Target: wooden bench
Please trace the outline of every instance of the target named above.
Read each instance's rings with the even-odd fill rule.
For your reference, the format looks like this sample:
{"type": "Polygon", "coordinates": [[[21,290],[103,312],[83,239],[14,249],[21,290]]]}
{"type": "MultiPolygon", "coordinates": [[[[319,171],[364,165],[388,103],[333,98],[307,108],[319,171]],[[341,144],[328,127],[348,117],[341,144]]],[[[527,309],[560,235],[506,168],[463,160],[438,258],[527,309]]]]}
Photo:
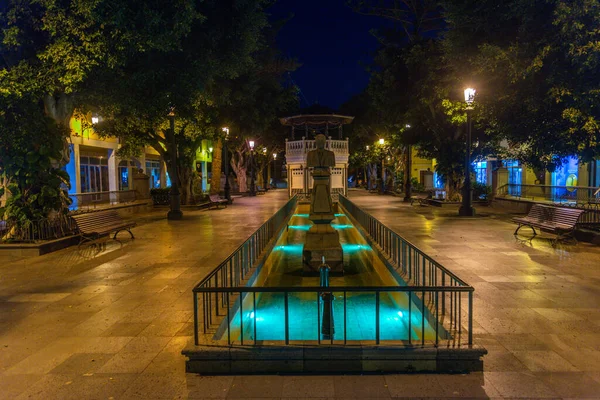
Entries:
{"type": "Polygon", "coordinates": [[[559,240],[572,236],[579,217],[586,211],[579,209],[547,206],[539,204],[534,204],[526,217],[517,217],[513,218],[513,222],[517,223],[518,226],[514,233],[515,237],[522,226],[528,226],[533,230],[534,238],[537,234],[535,228],[553,233],[557,235],[553,242],[554,244],[559,240]]]}
{"type": "Polygon", "coordinates": [[[412,196],[411,196],[410,200],[410,204],[413,206],[414,202],[418,202],[420,206],[425,206],[429,205],[429,201],[433,196],[431,192],[427,194],[412,196]]]}
{"type": "Polygon", "coordinates": [[[115,210],[108,210],[106,211],[78,214],[71,217],[75,222],[77,231],[80,236],[80,245],[87,241],[91,241],[96,239],[103,235],[110,234],[111,232],[115,232],[113,239],[116,239],[118,233],[125,230],[128,231],[132,239],[134,238],[131,228],[137,225],[132,221],[126,221],[121,218],[115,210]]]}
{"type": "Polygon", "coordinates": [[[218,194],[212,194],[214,195],[209,195],[210,205],[209,203],[209,208],[213,206],[217,208],[217,209],[221,206],[219,205],[224,205],[226,209],[228,203],[227,199],[220,198],[218,194]]]}

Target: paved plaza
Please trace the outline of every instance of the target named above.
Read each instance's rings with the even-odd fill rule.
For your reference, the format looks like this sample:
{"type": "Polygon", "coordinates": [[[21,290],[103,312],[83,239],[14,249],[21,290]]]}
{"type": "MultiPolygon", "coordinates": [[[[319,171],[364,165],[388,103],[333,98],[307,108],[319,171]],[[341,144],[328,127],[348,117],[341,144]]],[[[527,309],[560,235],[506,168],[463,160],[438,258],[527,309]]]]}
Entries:
{"type": "Polygon", "coordinates": [[[192,335],[193,310],[191,288],[287,201],[287,191],[282,190],[261,196],[237,199],[233,205],[221,210],[185,210],[184,221],[166,221],[166,209],[135,216],[140,226],[133,229],[136,240],[109,241],[100,253],[71,248],[37,258],[9,261],[0,257],[0,399],[122,399],[229,398],[452,398],[600,398],[600,247],[584,243],[551,245],[547,235],[529,242],[515,240],[510,215],[496,208],[481,208],[479,218],[456,218],[456,208],[410,206],[395,197],[349,191],[351,199],[475,287],[475,341],[490,351],[484,359],[484,372],[465,375],[422,375],[274,376],[201,376],[184,373],[185,359],[180,353],[192,335]]]}

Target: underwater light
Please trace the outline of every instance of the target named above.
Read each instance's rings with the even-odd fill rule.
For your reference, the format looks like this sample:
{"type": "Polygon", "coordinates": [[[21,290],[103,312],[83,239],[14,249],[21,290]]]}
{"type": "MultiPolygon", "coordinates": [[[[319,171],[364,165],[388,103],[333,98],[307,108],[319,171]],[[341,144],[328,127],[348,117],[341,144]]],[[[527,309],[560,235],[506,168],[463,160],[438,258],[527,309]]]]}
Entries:
{"type": "Polygon", "coordinates": [[[339,217],[344,216],[346,215],[342,213],[340,214],[339,212],[338,214],[334,214],[335,217],[339,217]]]}
{"type": "Polygon", "coordinates": [[[250,318],[254,318],[254,312],[251,312],[250,314],[250,318]]]}
{"type": "Polygon", "coordinates": [[[294,214],[293,216],[295,217],[308,218],[309,218],[309,214],[294,214]]]}
{"type": "Polygon", "coordinates": [[[335,229],[348,229],[353,227],[352,225],[346,224],[331,224],[331,226],[335,229]]]}
{"type": "Polygon", "coordinates": [[[310,230],[311,226],[312,225],[289,225],[288,228],[291,229],[302,230],[306,231],[310,230]]]}
{"type": "Polygon", "coordinates": [[[294,253],[302,253],[303,248],[303,244],[288,244],[286,245],[280,245],[275,247],[273,251],[280,251],[294,253]]]}
{"type": "Polygon", "coordinates": [[[362,250],[371,250],[371,246],[364,244],[342,244],[342,248],[344,252],[356,252],[362,250]]]}
{"type": "Polygon", "coordinates": [[[399,317],[403,318],[401,317],[403,317],[403,313],[401,311],[397,311],[399,312],[397,313],[399,317]]]}

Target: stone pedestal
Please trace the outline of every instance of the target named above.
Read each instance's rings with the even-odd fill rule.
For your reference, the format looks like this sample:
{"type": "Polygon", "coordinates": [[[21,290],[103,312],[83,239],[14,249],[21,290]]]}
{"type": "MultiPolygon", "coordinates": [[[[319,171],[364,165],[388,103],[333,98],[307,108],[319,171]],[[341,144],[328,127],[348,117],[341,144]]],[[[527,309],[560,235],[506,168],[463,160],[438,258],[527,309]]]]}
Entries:
{"type": "Polygon", "coordinates": [[[150,183],[149,179],[150,179],[149,175],[144,174],[143,172],[138,171],[133,174],[133,187],[137,192],[138,199],[150,199],[150,183]]]}
{"type": "Polygon", "coordinates": [[[343,274],[343,254],[338,232],[328,223],[326,224],[314,224],[307,233],[303,253],[303,269],[305,274],[318,274],[320,265],[322,264],[322,257],[325,257],[325,262],[330,266],[332,274],[343,274]]]}

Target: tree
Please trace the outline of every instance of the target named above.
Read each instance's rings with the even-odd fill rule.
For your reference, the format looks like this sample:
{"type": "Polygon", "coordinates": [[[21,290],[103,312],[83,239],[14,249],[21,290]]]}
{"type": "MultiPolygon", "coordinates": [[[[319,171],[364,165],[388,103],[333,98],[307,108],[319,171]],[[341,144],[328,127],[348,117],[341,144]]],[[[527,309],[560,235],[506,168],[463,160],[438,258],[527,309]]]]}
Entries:
{"type": "Polygon", "coordinates": [[[509,149],[500,149],[501,156],[519,159],[531,166],[539,177],[543,177],[546,170],[552,171],[566,156],[577,155],[583,161],[588,161],[599,155],[598,139],[600,134],[598,123],[600,112],[599,94],[600,82],[597,72],[600,49],[597,45],[600,34],[600,3],[595,0],[556,1],[550,0],[513,0],[504,2],[499,8],[496,1],[443,1],[450,28],[445,40],[446,52],[449,62],[457,69],[461,66],[470,65],[470,72],[465,78],[477,83],[479,108],[478,113],[487,121],[491,133],[508,141],[509,149]]]}
{"type": "MultiPolygon", "coordinates": [[[[0,189],[0,199],[6,190],[10,195],[4,204],[0,204],[0,220],[5,220],[13,229],[9,235],[27,226],[32,222],[41,220],[57,212],[62,214],[66,213],[70,200],[65,190],[69,184],[68,175],[58,167],[54,161],[60,157],[64,132],[53,120],[44,116],[42,110],[34,99],[23,97],[2,96],[3,108],[0,113],[0,176],[5,183],[0,189]]],[[[39,232],[33,231],[34,237],[39,232]]]]}
{"type": "Polygon", "coordinates": [[[255,65],[254,54],[261,49],[262,32],[269,26],[264,8],[267,2],[259,0],[251,1],[236,0],[232,4],[211,0],[196,4],[195,12],[202,17],[194,20],[190,27],[189,34],[183,37],[179,46],[147,52],[120,67],[109,71],[103,70],[96,76],[98,85],[90,90],[86,103],[99,109],[107,122],[97,127],[101,134],[108,136],[118,136],[123,146],[119,153],[123,156],[131,155],[145,145],[150,145],[164,157],[171,179],[177,179],[182,193],[182,201],[191,200],[191,185],[193,155],[202,139],[218,139],[224,120],[219,113],[228,96],[216,83],[236,80],[255,65]],[[171,164],[171,144],[172,134],[168,128],[167,114],[170,107],[175,107],[178,172],[177,177],[171,164]]]}
{"type": "Polygon", "coordinates": [[[142,0],[68,0],[64,1],[48,0],[10,0],[0,5],[1,42],[0,75],[0,87],[3,92],[17,96],[28,95],[43,101],[45,114],[61,126],[67,126],[75,108],[77,95],[83,86],[87,84],[90,74],[99,69],[111,69],[144,52],[169,48],[178,45],[181,38],[189,33],[191,22],[201,17],[195,10],[193,0],[181,0],[168,4],[152,3],[142,0]]]}

